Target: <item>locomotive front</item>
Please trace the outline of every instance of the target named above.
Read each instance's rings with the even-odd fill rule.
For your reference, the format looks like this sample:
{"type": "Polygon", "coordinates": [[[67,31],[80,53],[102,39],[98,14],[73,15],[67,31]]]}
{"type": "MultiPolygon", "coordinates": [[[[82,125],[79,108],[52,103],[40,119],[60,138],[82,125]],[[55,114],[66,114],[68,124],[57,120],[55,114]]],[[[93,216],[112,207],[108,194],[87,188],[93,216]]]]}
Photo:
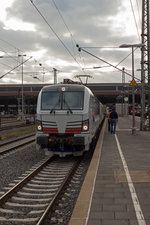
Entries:
{"type": "Polygon", "coordinates": [[[53,85],[44,87],[39,94],[38,98],[37,109],[37,121],[36,144],[37,148],[44,149],[45,153],[50,155],[57,154],[61,156],[65,156],[70,154],[77,155],[82,155],[83,151],[86,150],[86,146],[89,145],[89,138],[87,134],[89,133],[89,112],[88,107],[89,103],[89,99],[86,93],[84,85],[77,85],[61,84],[59,85],[53,85]]]}

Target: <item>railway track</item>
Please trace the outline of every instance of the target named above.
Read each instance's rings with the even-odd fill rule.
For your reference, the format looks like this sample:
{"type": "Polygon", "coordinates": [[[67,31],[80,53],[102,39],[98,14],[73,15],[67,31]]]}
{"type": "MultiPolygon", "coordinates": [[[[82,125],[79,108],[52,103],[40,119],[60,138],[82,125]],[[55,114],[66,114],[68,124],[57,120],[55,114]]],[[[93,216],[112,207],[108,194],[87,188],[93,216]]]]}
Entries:
{"type": "Polygon", "coordinates": [[[0,131],[4,131],[8,130],[8,131],[12,129],[14,129],[14,127],[17,128],[23,128],[31,126],[31,124],[19,123],[15,122],[17,123],[12,124],[14,123],[9,124],[11,123],[2,124],[0,127],[0,131]]]}
{"type": "Polygon", "coordinates": [[[10,153],[11,153],[19,149],[19,148],[31,143],[34,143],[35,139],[35,133],[31,133],[33,134],[27,135],[24,137],[20,137],[16,139],[10,141],[6,143],[0,144],[0,158],[9,154],[10,153]]]}
{"type": "Polygon", "coordinates": [[[64,158],[59,158],[53,157],[55,158],[47,158],[43,160],[31,169],[28,173],[24,175],[24,178],[14,181],[14,183],[5,188],[8,191],[0,197],[0,220],[3,225],[8,224],[30,224],[30,225],[34,224],[39,225],[43,224],[44,220],[45,220],[52,209],[57,199],[60,194],[73,173],[78,166],[81,160],[77,160],[74,158],[70,159],[64,158]]]}

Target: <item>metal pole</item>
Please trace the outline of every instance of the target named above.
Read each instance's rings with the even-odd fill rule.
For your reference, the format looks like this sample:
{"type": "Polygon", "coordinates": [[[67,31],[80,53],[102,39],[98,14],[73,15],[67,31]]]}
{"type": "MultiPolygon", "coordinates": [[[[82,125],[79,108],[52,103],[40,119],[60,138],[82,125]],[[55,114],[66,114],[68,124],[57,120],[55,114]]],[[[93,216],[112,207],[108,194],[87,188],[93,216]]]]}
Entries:
{"type": "Polygon", "coordinates": [[[125,69],[123,66],[122,71],[122,108],[121,106],[122,112],[122,116],[124,116],[124,110],[125,112],[124,107],[124,91],[125,77],[125,72],[124,74],[125,69]]]}
{"type": "Polygon", "coordinates": [[[57,70],[54,68],[53,67],[54,73],[54,84],[57,84],[57,70]]]}
{"type": "MultiPolygon", "coordinates": [[[[135,88],[133,84],[132,89],[132,133],[133,135],[136,134],[135,119],[135,88]]],[[[132,46],[132,80],[134,80],[134,46],[132,46]]]]}
{"type": "Polygon", "coordinates": [[[23,64],[28,61],[28,60],[32,58],[32,56],[23,62],[23,56],[27,56],[25,55],[20,55],[20,54],[17,56],[22,57],[22,64],[21,62],[22,66],[22,114],[21,112],[22,116],[22,120],[24,120],[24,94],[23,81],[23,64]]]}
{"type": "MultiPolygon", "coordinates": [[[[142,47],[141,50],[141,109],[140,126],[140,130],[143,131],[145,127],[144,124],[145,126],[145,118],[146,120],[145,115],[145,71],[147,67],[148,66],[145,66],[146,51],[145,47],[142,47]]],[[[142,0],[142,36],[141,34],[142,38],[142,44],[145,44],[146,38],[146,34],[147,30],[146,28],[147,24],[146,26],[146,21],[147,19],[145,15],[146,15],[145,10],[146,12],[146,1],[144,0],[142,0]]]]}
{"type": "Polygon", "coordinates": [[[145,121],[145,72],[143,64],[140,66],[142,67],[141,72],[141,110],[140,125],[140,130],[143,131],[145,126],[144,127],[145,121]]]}
{"type": "Polygon", "coordinates": [[[23,54],[22,56],[22,120],[24,120],[24,95],[23,82],[23,54]]]}
{"type": "Polygon", "coordinates": [[[147,61],[148,65],[148,108],[149,124],[149,131],[150,129],[150,5],[149,0],[147,2],[147,47],[148,55],[147,59],[148,57],[148,63],[147,61]]]}

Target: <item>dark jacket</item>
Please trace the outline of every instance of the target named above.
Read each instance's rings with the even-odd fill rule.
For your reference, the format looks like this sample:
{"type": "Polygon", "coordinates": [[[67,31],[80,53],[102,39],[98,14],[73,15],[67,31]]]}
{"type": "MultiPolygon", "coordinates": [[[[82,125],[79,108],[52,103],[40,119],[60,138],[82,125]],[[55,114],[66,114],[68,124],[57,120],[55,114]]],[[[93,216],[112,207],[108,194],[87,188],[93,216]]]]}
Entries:
{"type": "Polygon", "coordinates": [[[118,115],[116,111],[112,111],[110,114],[110,119],[118,119],[118,115]]]}

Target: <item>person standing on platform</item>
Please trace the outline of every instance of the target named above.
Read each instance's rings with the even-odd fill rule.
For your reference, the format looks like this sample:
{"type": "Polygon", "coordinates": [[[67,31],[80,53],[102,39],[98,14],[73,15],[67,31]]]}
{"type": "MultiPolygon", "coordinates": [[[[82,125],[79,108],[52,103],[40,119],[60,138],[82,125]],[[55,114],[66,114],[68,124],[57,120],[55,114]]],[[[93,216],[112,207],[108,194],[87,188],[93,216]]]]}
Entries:
{"type": "Polygon", "coordinates": [[[111,113],[110,114],[110,121],[111,129],[111,133],[115,134],[116,130],[116,125],[118,117],[118,115],[116,111],[115,112],[115,108],[113,108],[111,113]]]}
{"type": "Polygon", "coordinates": [[[108,132],[112,131],[111,130],[110,115],[111,111],[109,108],[108,117],[107,116],[108,120],[108,132]]]}

